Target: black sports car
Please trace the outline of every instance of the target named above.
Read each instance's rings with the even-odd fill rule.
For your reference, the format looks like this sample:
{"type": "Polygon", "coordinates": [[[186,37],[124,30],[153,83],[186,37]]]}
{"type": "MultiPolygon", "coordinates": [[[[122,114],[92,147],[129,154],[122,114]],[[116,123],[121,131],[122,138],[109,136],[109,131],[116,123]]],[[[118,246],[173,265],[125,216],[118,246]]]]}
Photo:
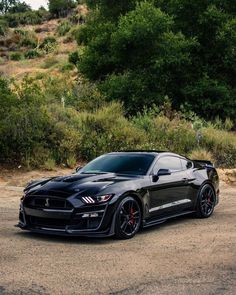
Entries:
{"type": "Polygon", "coordinates": [[[196,217],[205,218],[210,217],[219,199],[219,178],[216,171],[211,162],[207,161],[195,161],[173,153],[153,151],[129,151],[127,152],[116,152],[103,155],[90,162],[85,167],[78,169],[75,174],[36,181],[29,184],[24,191],[21,201],[18,227],[40,233],[63,235],[90,236],[98,237],[115,235],[119,238],[132,238],[141,227],[145,228],[165,221],[170,218],[195,212],[196,217]]]}

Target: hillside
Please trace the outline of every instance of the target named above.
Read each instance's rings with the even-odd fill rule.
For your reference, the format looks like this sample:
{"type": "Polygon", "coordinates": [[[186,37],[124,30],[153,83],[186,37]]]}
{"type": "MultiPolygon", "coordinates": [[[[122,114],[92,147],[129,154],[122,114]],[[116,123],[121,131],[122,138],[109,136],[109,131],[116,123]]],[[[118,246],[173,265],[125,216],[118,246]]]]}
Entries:
{"type": "MultiPolygon", "coordinates": [[[[182,23],[171,15],[176,12],[182,17],[183,11],[174,10],[169,7],[150,1],[141,2],[135,1],[129,6],[126,2],[118,1],[112,6],[106,1],[86,1],[87,5],[80,5],[66,12],[67,17],[59,17],[44,10],[0,14],[0,163],[7,166],[52,169],[59,165],[74,168],[79,161],[86,162],[104,153],[116,150],[135,149],[151,149],[172,151],[196,159],[209,159],[219,167],[230,168],[236,167],[236,137],[233,131],[235,123],[235,99],[233,67],[234,17],[230,7],[209,7],[205,4],[197,9],[193,0],[189,2],[196,11],[194,24],[186,17],[182,23]],[[220,36],[206,35],[202,21],[211,23],[217,9],[219,21],[214,28],[220,36]],[[225,44],[221,53],[205,44],[205,37],[218,46],[225,44]],[[189,36],[188,25],[192,28],[193,37],[189,36]]],[[[175,4],[169,1],[170,6],[175,4]]]]}
{"type": "MultiPolygon", "coordinates": [[[[60,75],[68,64],[68,55],[77,49],[77,44],[73,36],[73,29],[78,29],[79,23],[71,22],[70,19],[73,15],[74,20],[75,18],[87,14],[86,6],[80,5],[75,9],[65,18],[61,18],[44,21],[42,24],[36,25],[29,25],[19,26],[16,28],[10,28],[5,36],[0,36],[0,73],[6,77],[13,78],[17,81],[22,80],[27,75],[34,77],[41,74],[60,75]],[[44,40],[50,38],[55,38],[57,43],[54,48],[48,52],[44,52],[41,56],[29,57],[25,57],[24,55],[38,47],[42,44],[44,40]],[[57,30],[64,24],[69,27],[62,33],[64,36],[57,30]],[[21,38],[23,34],[28,35],[25,39],[21,38]]],[[[72,78],[76,76],[77,71],[72,66],[67,68],[71,71],[70,76],[72,78]]]]}

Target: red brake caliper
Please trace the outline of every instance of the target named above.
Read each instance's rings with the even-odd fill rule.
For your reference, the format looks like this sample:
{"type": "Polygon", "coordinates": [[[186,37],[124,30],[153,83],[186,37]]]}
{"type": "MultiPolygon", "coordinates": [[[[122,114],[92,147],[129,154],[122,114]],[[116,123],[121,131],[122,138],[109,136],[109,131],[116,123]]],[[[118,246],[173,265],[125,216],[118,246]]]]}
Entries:
{"type": "Polygon", "coordinates": [[[134,210],[131,206],[130,213],[130,224],[134,225],[135,221],[134,214],[134,210]]]}
{"type": "Polygon", "coordinates": [[[211,198],[209,194],[208,196],[208,204],[210,204],[211,200],[211,198]]]}

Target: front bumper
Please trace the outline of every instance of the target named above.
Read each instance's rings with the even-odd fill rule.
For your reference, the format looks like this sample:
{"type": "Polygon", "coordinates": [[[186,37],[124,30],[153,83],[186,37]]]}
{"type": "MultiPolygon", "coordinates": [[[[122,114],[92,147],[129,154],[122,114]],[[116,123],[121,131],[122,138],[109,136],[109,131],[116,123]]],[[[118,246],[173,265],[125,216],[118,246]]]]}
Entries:
{"type": "Polygon", "coordinates": [[[33,208],[25,207],[21,202],[19,217],[19,222],[16,226],[24,230],[30,230],[28,231],[44,234],[66,236],[74,236],[97,237],[106,237],[114,235],[114,211],[113,205],[110,209],[108,204],[98,207],[94,207],[75,208],[68,210],[62,210],[39,208],[33,208]]]}

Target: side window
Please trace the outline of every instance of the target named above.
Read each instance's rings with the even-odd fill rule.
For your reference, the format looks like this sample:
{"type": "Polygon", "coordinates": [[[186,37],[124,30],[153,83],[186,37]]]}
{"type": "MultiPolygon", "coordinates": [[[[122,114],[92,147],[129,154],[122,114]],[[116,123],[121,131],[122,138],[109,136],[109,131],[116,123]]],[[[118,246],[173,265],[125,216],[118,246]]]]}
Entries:
{"type": "Polygon", "coordinates": [[[182,169],[185,170],[192,168],[192,162],[190,161],[184,160],[186,159],[181,159],[182,169]]]}
{"type": "Polygon", "coordinates": [[[172,172],[180,171],[183,170],[182,167],[181,163],[180,158],[172,156],[167,156],[165,157],[161,157],[157,162],[154,168],[154,174],[155,174],[161,169],[168,169],[172,172]]]}

